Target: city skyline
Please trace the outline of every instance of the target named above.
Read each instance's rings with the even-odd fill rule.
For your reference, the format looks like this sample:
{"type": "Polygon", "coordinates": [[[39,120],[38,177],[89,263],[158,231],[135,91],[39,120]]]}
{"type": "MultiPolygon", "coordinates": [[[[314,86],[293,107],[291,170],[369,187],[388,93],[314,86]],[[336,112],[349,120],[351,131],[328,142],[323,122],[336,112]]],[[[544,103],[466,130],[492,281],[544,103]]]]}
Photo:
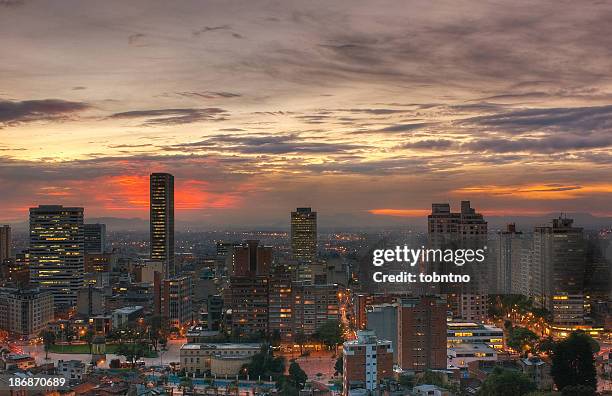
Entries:
{"type": "Polygon", "coordinates": [[[77,2],[8,1],[0,3],[0,44],[4,50],[0,96],[0,192],[5,206],[0,222],[23,221],[29,207],[47,203],[86,207],[91,217],[147,218],[148,206],[148,174],[164,171],[176,175],[176,219],[232,226],[285,220],[285,208],[310,205],[328,218],[354,218],[355,224],[390,223],[426,216],[430,203],[471,199],[485,215],[540,215],[556,212],[587,212],[600,216],[612,216],[610,101],[612,84],[606,74],[612,65],[608,55],[611,5],[599,2],[580,4],[552,2],[506,4],[466,2],[396,4],[384,2],[335,2],[321,7],[315,2],[252,2],[233,5],[184,1],[171,7],[161,2],[85,6],[77,2]]]}

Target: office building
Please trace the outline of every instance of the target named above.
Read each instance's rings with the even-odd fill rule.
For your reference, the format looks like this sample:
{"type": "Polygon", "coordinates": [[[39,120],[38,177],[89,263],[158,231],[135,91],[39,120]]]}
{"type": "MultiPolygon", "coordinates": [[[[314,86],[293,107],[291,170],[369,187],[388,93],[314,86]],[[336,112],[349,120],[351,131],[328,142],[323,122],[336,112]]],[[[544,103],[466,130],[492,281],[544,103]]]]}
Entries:
{"type": "Polygon", "coordinates": [[[388,304],[394,303],[400,296],[409,296],[409,294],[372,294],[358,293],[352,295],[352,301],[354,322],[356,329],[364,330],[368,328],[367,317],[367,307],[371,305],[388,304]]]}
{"type": "Polygon", "coordinates": [[[154,261],[162,261],[165,267],[163,277],[169,278],[175,275],[175,261],[174,252],[175,248],[174,237],[174,179],[173,175],[166,173],[152,173],[150,176],[150,259],[154,261]]]}
{"type": "MultiPolygon", "coordinates": [[[[461,201],[461,212],[451,212],[450,205],[446,203],[432,203],[432,212],[428,217],[428,229],[429,247],[437,249],[485,249],[487,238],[487,223],[481,214],[476,212],[471,206],[470,201],[461,201]]],[[[448,303],[454,317],[462,320],[483,322],[487,313],[487,297],[489,276],[487,268],[490,259],[486,258],[484,263],[474,263],[457,266],[453,263],[444,262],[440,263],[428,263],[428,272],[435,272],[442,274],[470,275],[470,283],[441,284],[439,292],[448,296],[448,303]]]]}
{"type": "Polygon", "coordinates": [[[447,359],[447,319],[447,304],[445,298],[430,296],[401,298],[398,305],[398,315],[397,319],[398,327],[397,335],[398,339],[398,364],[404,370],[410,370],[419,372],[431,369],[446,369],[447,359]]]}
{"type": "Polygon", "coordinates": [[[343,395],[349,395],[353,389],[361,389],[372,392],[379,388],[382,381],[393,378],[393,349],[390,341],[378,338],[373,331],[368,331],[362,330],[357,332],[357,339],[344,342],[343,347],[343,395]]]}
{"type": "Polygon", "coordinates": [[[160,313],[163,318],[168,321],[170,327],[176,327],[180,329],[185,327],[193,321],[192,302],[192,279],[188,276],[183,276],[161,280],[159,300],[160,313]]]}
{"type": "Polygon", "coordinates": [[[48,290],[52,293],[56,307],[63,306],[68,307],[76,305],[77,292],[84,284],[83,278],[84,268],[84,245],[83,208],[73,207],[64,207],[60,205],[42,205],[35,208],[30,208],[30,282],[44,290],[48,290]]]}
{"type": "Polygon", "coordinates": [[[77,295],[77,314],[81,316],[89,318],[93,316],[103,315],[105,312],[105,290],[101,287],[95,287],[92,283],[87,286],[78,290],[77,295]]]}
{"type": "Polygon", "coordinates": [[[288,342],[292,340],[293,334],[293,313],[292,304],[293,300],[292,287],[292,283],[293,275],[290,269],[284,265],[277,265],[272,270],[270,275],[269,294],[269,331],[272,336],[278,336],[284,342],[288,342]]]}
{"type": "Polygon", "coordinates": [[[299,332],[309,336],[313,335],[322,325],[328,321],[340,321],[342,316],[342,309],[346,302],[347,294],[344,288],[337,284],[325,284],[321,285],[311,284],[307,282],[293,282],[292,286],[293,304],[292,308],[293,322],[293,330],[294,334],[299,332]]]}
{"type": "Polygon", "coordinates": [[[11,242],[12,244],[11,235],[11,229],[9,225],[2,225],[0,228],[0,265],[6,260],[12,257],[11,242]]]}
{"type": "Polygon", "coordinates": [[[311,263],[315,261],[317,253],[317,213],[312,211],[311,208],[297,208],[297,210],[291,213],[291,243],[292,255],[295,260],[306,263],[311,263]]]}
{"type": "Polygon", "coordinates": [[[129,324],[137,321],[144,316],[144,307],[140,306],[128,306],[117,309],[112,312],[111,317],[112,325],[113,329],[117,329],[128,326],[129,324]]]}
{"type": "Polygon", "coordinates": [[[461,369],[467,369],[470,362],[479,361],[487,361],[496,362],[498,358],[496,350],[484,344],[477,343],[473,344],[465,343],[467,344],[456,344],[448,348],[448,365],[460,368],[461,369]]]}
{"type": "Polygon", "coordinates": [[[397,319],[398,313],[398,304],[394,303],[392,304],[386,304],[370,305],[366,307],[366,313],[367,317],[368,329],[374,332],[379,339],[391,341],[393,349],[394,363],[397,363],[398,327],[397,319]]]}
{"type": "Polygon", "coordinates": [[[573,226],[573,219],[559,217],[547,225],[535,227],[533,238],[533,255],[530,270],[530,295],[534,298],[536,303],[553,312],[554,324],[565,325],[583,324],[584,316],[576,311],[575,307],[570,307],[569,302],[583,299],[586,260],[585,241],[582,228],[573,226]]]}
{"type": "Polygon", "coordinates": [[[5,288],[0,290],[0,328],[16,336],[30,338],[35,337],[54,319],[53,298],[51,293],[37,289],[23,289],[5,288]]]}
{"type": "Polygon", "coordinates": [[[101,254],[105,252],[106,240],[106,224],[94,223],[96,224],[84,224],[84,244],[85,254],[101,254]]]}
{"type": "Polygon", "coordinates": [[[518,277],[520,280],[521,268],[521,262],[522,252],[525,247],[524,239],[522,232],[516,231],[516,225],[512,223],[507,225],[506,230],[498,232],[496,236],[494,249],[495,259],[496,277],[491,281],[495,281],[496,288],[492,292],[499,294],[516,294],[520,292],[514,286],[518,277]]]}
{"type": "Polygon", "coordinates": [[[230,247],[227,253],[227,266],[231,276],[243,277],[258,276],[265,276],[269,274],[273,256],[273,251],[271,246],[266,246],[260,245],[258,240],[249,240],[243,243],[234,244],[230,247]]]}
{"type": "Polygon", "coordinates": [[[84,268],[85,272],[92,273],[110,273],[113,269],[117,267],[118,257],[117,253],[85,253],[85,263],[84,268]]]}
{"type": "Polygon", "coordinates": [[[209,331],[219,331],[221,327],[223,316],[224,301],[221,295],[216,294],[214,295],[208,295],[205,302],[201,308],[199,313],[201,325],[209,331]]]}
{"type": "Polygon", "coordinates": [[[259,335],[264,336],[268,334],[268,294],[269,280],[267,276],[254,276],[252,277],[230,277],[230,284],[228,288],[223,291],[224,305],[226,310],[231,311],[231,320],[229,324],[232,334],[236,337],[259,335]]]}
{"type": "Polygon", "coordinates": [[[447,346],[452,347],[459,344],[484,344],[497,350],[503,349],[504,345],[504,334],[503,330],[495,326],[476,323],[462,322],[447,322],[447,346]]]}

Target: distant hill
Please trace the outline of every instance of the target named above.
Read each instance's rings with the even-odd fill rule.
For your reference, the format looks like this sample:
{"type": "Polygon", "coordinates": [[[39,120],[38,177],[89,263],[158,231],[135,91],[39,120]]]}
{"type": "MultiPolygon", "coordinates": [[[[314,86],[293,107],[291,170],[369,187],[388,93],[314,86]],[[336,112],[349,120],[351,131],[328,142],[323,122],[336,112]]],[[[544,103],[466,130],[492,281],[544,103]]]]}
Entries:
{"type": "MultiPolygon", "coordinates": [[[[331,215],[319,213],[319,229],[323,231],[328,230],[365,230],[411,228],[416,231],[426,232],[427,217],[397,217],[376,215],[365,212],[359,213],[340,213],[331,215]]],[[[194,221],[185,221],[177,220],[175,225],[176,231],[239,230],[266,230],[270,231],[279,230],[287,231],[289,227],[289,218],[284,218],[258,223],[250,223],[234,224],[236,219],[223,219],[227,222],[210,219],[194,221]]],[[[505,228],[506,224],[514,222],[519,230],[526,231],[532,230],[534,226],[549,223],[551,219],[558,217],[561,213],[551,213],[546,215],[536,216],[484,216],[489,224],[489,230],[500,230],[505,228]]],[[[98,217],[84,219],[89,223],[106,223],[108,231],[126,231],[149,232],[149,219],[135,218],[98,217]]],[[[574,220],[575,225],[590,230],[598,230],[604,228],[612,228],[612,217],[600,217],[587,213],[564,213],[563,215],[574,220]]],[[[27,231],[28,226],[27,222],[11,224],[15,231],[27,231]]]]}

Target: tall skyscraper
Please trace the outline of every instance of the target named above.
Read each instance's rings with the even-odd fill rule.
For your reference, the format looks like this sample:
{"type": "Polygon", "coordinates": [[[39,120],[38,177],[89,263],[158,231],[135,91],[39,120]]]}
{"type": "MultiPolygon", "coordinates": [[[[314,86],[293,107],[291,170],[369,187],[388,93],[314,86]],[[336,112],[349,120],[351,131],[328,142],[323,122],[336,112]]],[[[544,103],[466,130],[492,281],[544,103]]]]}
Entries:
{"type": "Polygon", "coordinates": [[[99,254],[104,253],[105,249],[106,239],[106,224],[94,223],[96,224],[84,224],[85,254],[99,254]]]}
{"type": "Polygon", "coordinates": [[[315,261],[317,253],[317,213],[312,211],[311,208],[297,208],[297,210],[291,213],[291,242],[292,254],[294,259],[303,262],[311,263],[315,261]]]}
{"type": "Polygon", "coordinates": [[[534,231],[533,242],[533,254],[530,272],[532,276],[530,284],[530,293],[540,305],[552,311],[554,322],[558,324],[576,325],[584,322],[584,281],[586,261],[586,245],[582,228],[573,226],[573,220],[560,217],[554,220],[548,225],[536,227],[534,231]]]}
{"type": "Polygon", "coordinates": [[[168,323],[172,327],[181,328],[192,322],[192,281],[191,277],[184,276],[161,280],[157,277],[157,281],[161,281],[160,285],[153,288],[161,294],[154,296],[158,299],[159,313],[168,323]]]}
{"type": "Polygon", "coordinates": [[[11,257],[11,229],[9,225],[0,226],[0,265],[7,259],[11,257]]]}
{"type": "Polygon", "coordinates": [[[76,302],[78,289],[84,286],[83,276],[84,270],[84,241],[83,208],[77,207],[64,207],[60,205],[42,205],[35,208],[30,208],[30,281],[42,290],[47,290],[51,292],[56,306],[74,306],[76,302]]]}
{"type": "Polygon", "coordinates": [[[522,232],[516,230],[516,225],[513,223],[507,225],[507,229],[498,233],[495,241],[496,269],[496,288],[495,292],[498,294],[517,294],[521,292],[516,287],[516,278],[520,278],[521,268],[522,251],[524,247],[524,240],[522,232]]]}
{"type": "MultiPolygon", "coordinates": [[[[451,212],[449,203],[432,203],[432,214],[428,216],[428,235],[430,247],[440,249],[484,249],[487,242],[487,223],[481,214],[476,212],[471,206],[469,201],[461,201],[461,212],[451,212]]],[[[452,263],[435,263],[431,268],[434,272],[447,274],[449,273],[470,275],[470,283],[446,284],[441,285],[440,292],[448,295],[448,302],[455,318],[471,321],[484,321],[487,311],[488,267],[489,257],[482,264],[475,263],[457,266],[452,263]]]]}
{"type": "Polygon", "coordinates": [[[173,175],[166,173],[152,173],[150,177],[150,256],[152,261],[160,261],[164,263],[164,277],[169,278],[175,275],[174,240],[174,179],[173,175]]]}
{"type": "Polygon", "coordinates": [[[430,296],[416,297],[401,298],[399,302],[397,319],[398,357],[398,362],[401,368],[405,370],[424,371],[430,369],[447,369],[447,310],[445,298],[430,296]]]}

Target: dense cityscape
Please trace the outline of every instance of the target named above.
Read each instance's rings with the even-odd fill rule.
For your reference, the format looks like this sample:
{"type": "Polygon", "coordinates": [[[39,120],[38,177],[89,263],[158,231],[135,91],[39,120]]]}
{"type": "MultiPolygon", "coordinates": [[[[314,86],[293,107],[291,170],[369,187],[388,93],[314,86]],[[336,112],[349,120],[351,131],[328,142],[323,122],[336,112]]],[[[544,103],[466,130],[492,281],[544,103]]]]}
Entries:
{"type": "Polygon", "coordinates": [[[315,208],[299,207],[287,215],[287,231],[222,231],[175,233],[174,176],[168,173],[151,173],[149,186],[150,232],[106,231],[106,224],[86,222],[87,208],[45,204],[29,209],[29,232],[20,234],[7,225],[0,227],[1,286],[0,301],[1,381],[52,376],[65,378],[65,386],[52,389],[4,388],[16,395],[275,395],[591,395],[612,393],[612,229],[585,229],[563,214],[530,230],[512,222],[503,230],[489,230],[486,218],[468,201],[462,201],[456,213],[449,203],[434,203],[427,219],[427,233],[405,229],[321,232],[315,208]],[[373,250],[403,246],[462,249],[484,248],[487,252],[484,264],[457,266],[450,262],[420,262],[412,268],[396,263],[381,268],[389,274],[406,271],[469,274],[470,283],[384,283],[373,281],[373,250]]]}

